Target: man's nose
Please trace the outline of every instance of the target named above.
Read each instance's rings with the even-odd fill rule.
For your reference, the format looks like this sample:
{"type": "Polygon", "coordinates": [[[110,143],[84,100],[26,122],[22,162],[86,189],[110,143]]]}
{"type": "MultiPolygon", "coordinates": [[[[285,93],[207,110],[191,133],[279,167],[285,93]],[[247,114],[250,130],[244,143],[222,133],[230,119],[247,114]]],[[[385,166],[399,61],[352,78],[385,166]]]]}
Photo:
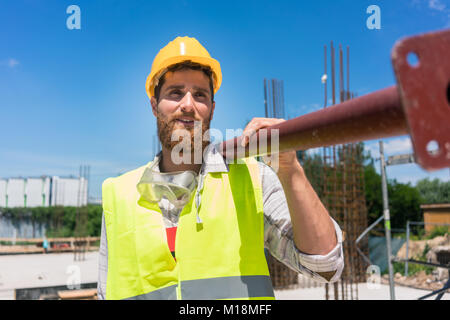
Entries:
{"type": "Polygon", "coordinates": [[[195,106],[193,97],[192,96],[191,92],[187,92],[181,101],[180,106],[181,110],[185,112],[191,112],[193,111],[195,106]]]}

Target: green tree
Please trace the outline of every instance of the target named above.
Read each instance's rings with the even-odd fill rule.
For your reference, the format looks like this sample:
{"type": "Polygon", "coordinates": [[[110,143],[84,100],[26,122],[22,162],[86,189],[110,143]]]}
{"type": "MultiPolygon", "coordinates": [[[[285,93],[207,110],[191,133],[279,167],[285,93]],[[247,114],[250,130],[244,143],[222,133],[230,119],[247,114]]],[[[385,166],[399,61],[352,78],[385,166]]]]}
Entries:
{"type": "MultiPolygon", "coordinates": [[[[29,219],[34,225],[38,223],[44,223],[47,227],[47,237],[70,237],[75,235],[76,217],[77,207],[72,207],[56,206],[52,207],[14,208],[0,208],[0,215],[6,218],[10,219],[11,223],[18,225],[23,221],[29,219]]],[[[102,211],[102,206],[90,204],[86,207],[79,208],[79,210],[87,210],[86,235],[93,236],[100,236],[101,231],[102,211]]]]}
{"type": "Polygon", "coordinates": [[[419,192],[416,187],[411,186],[410,183],[405,184],[399,183],[395,180],[389,182],[388,188],[389,196],[389,206],[391,218],[391,224],[393,228],[405,228],[407,220],[414,221],[422,221],[423,219],[422,214],[420,209],[421,199],[419,192]]]}
{"type": "MultiPolygon", "coordinates": [[[[419,192],[416,187],[410,185],[410,183],[400,183],[395,180],[388,179],[388,194],[391,223],[392,228],[405,228],[407,220],[414,221],[422,221],[422,215],[420,210],[421,198],[419,192]]],[[[373,161],[364,167],[365,179],[365,185],[366,203],[368,211],[369,223],[370,224],[383,214],[383,203],[381,181],[381,175],[377,173],[373,161]]]]}
{"type": "Polygon", "coordinates": [[[450,203],[450,181],[445,182],[440,180],[436,178],[433,181],[428,178],[417,181],[416,187],[422,199],[423,203],[431,204],[434,203],[450,203]]]}
{"type": "Polygon", "coordinates": [[[368,214],[368,222],[369,226],[372,223],[383,214],[382,190],[381,187],[381,175],[377,173],[375,168],[373,162],[364,167],[365,193],[366,203],[368,214]]]}

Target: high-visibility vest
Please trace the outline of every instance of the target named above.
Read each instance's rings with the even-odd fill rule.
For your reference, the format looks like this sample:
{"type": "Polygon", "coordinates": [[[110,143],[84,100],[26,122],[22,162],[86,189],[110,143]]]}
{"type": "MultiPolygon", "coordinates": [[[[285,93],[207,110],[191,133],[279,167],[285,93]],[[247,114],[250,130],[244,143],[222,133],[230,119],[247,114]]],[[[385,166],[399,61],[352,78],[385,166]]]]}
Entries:
{"type": "Polygon", "coordinates": [[[175,244],[176,261],[168,248],[164,222],[159,206],[144,200],[138,192],[136,186],[144,171],[146,165],[117,177],[105,180],[102,187],[103,205],[108,246],[108,265],[106,299],[275,299],[264,250],[264,226],[262,192],[257,161],[253,158],[247,158],[244,163],[229,164],[229,172],[208,173],[205,177],[200,206],[197,211],[193,195],[180,213],[175,244]],[[197,212],[203,223],[197,223],[197,212]]]}

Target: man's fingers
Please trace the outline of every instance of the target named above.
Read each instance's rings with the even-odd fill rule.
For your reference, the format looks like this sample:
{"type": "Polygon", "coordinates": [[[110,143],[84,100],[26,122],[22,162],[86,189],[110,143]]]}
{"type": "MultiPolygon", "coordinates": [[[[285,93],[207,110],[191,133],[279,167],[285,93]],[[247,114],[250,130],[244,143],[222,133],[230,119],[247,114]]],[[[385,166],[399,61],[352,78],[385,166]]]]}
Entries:
{"type": "Polygon", "coordinates": [[[241,146],[244,148],[249,141],[251,136],[255,134],[258,130],[269,127],[273,125],[281,123],[287,120],[283,119],[271,118],[253,118],[247,125],[243,132],[241,142],[241,146]]]}
{"type": "Polygon", "coordinates": [[[251,136],[256,133],[256,130],[254,129],[249,129],[246,131],[242,134],[241,146],[243,147],[247,144],[250,139],[251,136]]]}

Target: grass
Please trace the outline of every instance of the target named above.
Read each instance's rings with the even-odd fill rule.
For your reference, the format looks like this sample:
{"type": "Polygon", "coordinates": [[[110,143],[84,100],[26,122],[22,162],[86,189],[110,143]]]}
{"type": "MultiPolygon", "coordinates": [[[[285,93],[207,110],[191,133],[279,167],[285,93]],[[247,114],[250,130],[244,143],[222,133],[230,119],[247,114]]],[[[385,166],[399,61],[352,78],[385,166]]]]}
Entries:
{"type": "Polygon", "coordinates": [[[28,245],[33,246],[37,244],[35,243],[19,241],[16,241],[14,244],[13,241],[0,241],[0,245],[28,245]]]}
{"type": "Polygon", "coordinates": [[[425,239],[432,239],[438,236],[444,236],[444,235],[449,233],[449,226],[436,226],[435,229],[434,227],[430,233],[431,234],[426,235],[425,239]]]}
{"type": "MultiPolygon", "coordinates": [[[[425,271],[427,275],[431,274],[435,268],[434,267],[418,264],[412,263],[408,263],[408,272],[407,276],[412,276],[421,271],[425,271]]],[[[394,274],[398,272],[403,275],[404,275],[405,269],[405,263],[403,262],[393,262],[393,268],[394,274]]],[[[426,256],[430,249],[430,248],[427,243],[424,249],[420,256],[413,259],[417,260],[427,262],[427,260],[426,256]]]]}
{"type": "MultiPolygon", "coordinates": [[[[431,232],[427,234],[423,228],[418,230],[411,230],[410,236],[410,240],[415,240],[413,241],[422,240],[429,240],[434,238],[438,236],[443,236],[446,234],[450,233],[450,227],[448,226],[437,226],[433,228],[431,232]]],[[[394,238],[406,238],[406,233],[399,233],[391,235],[394,238]]]]}

